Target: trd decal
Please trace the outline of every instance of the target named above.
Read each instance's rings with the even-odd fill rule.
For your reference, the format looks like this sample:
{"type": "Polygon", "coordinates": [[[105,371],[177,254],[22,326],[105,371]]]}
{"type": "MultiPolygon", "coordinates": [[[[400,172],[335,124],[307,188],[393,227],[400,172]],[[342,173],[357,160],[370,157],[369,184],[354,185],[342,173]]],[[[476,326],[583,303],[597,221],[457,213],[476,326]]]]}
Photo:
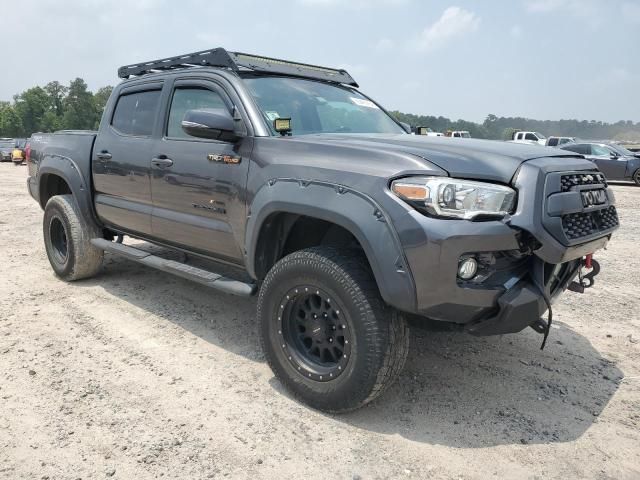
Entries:
{"type": "Polygon", "coordinates": [[[230,155],[212,154],[208,154],[207,157],[209,161],[213,161],[221,163],[230,164],[239,164],[241,161],[241,157],[237,156],[230,155]]]}

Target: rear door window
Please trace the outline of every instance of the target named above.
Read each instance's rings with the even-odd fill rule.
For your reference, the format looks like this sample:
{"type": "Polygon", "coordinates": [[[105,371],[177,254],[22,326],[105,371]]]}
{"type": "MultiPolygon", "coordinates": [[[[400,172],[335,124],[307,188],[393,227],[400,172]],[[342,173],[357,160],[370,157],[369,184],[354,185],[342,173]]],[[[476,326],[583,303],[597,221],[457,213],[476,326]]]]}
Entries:
{"type": "Polygon", "coordinates": [[[112,126],[119,132],[125,135],[138,136],[151,136],[158,111],[161,90],[152,90],[148,91],[141,91],[123,95],[118,100],[112,119],[112,126]]]}
{"type": "Polygon", "coordinates": [[[558,139],[556,138],[550,138],[548,142],[548,146],[557,146],[558,144],[558,139]]]}

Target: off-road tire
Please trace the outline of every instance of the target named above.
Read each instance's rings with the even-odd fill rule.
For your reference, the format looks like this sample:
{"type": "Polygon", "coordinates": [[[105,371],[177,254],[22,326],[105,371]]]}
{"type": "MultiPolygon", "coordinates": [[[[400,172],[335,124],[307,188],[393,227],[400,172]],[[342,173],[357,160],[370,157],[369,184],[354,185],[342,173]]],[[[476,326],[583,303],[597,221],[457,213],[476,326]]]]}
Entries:
{"type": "Polygon", "coordinates": [[[73,281],[92,277],[100,270],[103,260],[104,252],[90,243],[91,238],[102,238],[101,230],[92,220],[83,218],[75,200],[72,195],[59,195],[51,197],[45,206],[43,224],[43,228],[45,248],[51,265],[56,275],[65,281],[73,281]],[[60,250],[65,250],[64,255],[60,250]]]}
{"type": "Polygon", "coordinates": [[[356,251],[342,250],[331,247],[314,247],[292,253],[279,261],[268,273],[261,286],[257,306],[257,317],[259,324],[261,341],[267,361],[277,378],[299,399],[312,407],[325,412],[340,413],[357,409],[379,396],[396,378],[403,368],[409,349],[409,331],[405,319],[394,309],[386,305],[380,296],[377,286],[365,257],[356,251]],[[302,372],[291,359],[290,349],[294,347],[283,338],[284,321],[280,320],[280,313],[286,310],[285,305],[289,298],[306,288],[315,288],[332,298],[335,305],[341,305],[340,322],[347,322],[350,338],[349,353],[342,370],[336,378],[327,380],[328,376],[323,377],[302,372]]]}

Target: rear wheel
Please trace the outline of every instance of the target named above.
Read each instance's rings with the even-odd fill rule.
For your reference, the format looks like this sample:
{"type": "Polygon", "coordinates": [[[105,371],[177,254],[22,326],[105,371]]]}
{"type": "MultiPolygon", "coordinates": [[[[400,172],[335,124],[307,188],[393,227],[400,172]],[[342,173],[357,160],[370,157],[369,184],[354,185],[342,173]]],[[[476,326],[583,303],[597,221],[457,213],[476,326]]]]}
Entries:
{"type": "Polygon", "coordinates": [[[640,168],[634,173],[633,177],[633,181],[637,184],[636,185],[640,186],[640,168]]]}
{"type": "Polygon", "coordinates": [[[260,290],[257,314],[261,330],[261,337],[267,361],[276,375],[290,391],[310,406],[327,412],[344,412],[358,408],[380,395],[395,379],[404,365],[408,351],[409,333],[405,320],[393,309],[384,304],[365,259],[361,256],[327,247],[315,247],[296,252],[280,260],[267,275],[260,290]]]}
{"type": "Polygon", "coordinates": [[[94,276],[100,269],[103,258],[103,251],[98,249],[90,243],[91,238],[101,237],[101,232],[98,226],[90,219],[83,218],[72,195],[59,195],[52,198],[46,203],[43,224],[43,228],[45,247],[50,263],[56,275],[65,280],[70,281],[77,280],[94,276]]]}

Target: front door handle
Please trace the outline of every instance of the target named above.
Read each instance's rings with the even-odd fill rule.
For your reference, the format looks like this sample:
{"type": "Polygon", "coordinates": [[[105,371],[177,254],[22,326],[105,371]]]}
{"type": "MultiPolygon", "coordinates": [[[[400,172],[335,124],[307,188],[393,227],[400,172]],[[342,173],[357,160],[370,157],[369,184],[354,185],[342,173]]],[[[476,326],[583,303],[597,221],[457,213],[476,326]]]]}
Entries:
{"type": "Polygon", "coordinates": [[[161,157],[156,157],[151,160],[152,164],[158,167],[163,168],[169,167],[173,165],[173,161],[171,159],[164,156],[159,156],[161,157]]]}
{"type": "Polygon", "coordinates": [[[105,150],[106,151],[102,151],[96,154],[97,159],[102,160],[108,160],[112,159],[112,155],[107,151],[105,150]]]}

